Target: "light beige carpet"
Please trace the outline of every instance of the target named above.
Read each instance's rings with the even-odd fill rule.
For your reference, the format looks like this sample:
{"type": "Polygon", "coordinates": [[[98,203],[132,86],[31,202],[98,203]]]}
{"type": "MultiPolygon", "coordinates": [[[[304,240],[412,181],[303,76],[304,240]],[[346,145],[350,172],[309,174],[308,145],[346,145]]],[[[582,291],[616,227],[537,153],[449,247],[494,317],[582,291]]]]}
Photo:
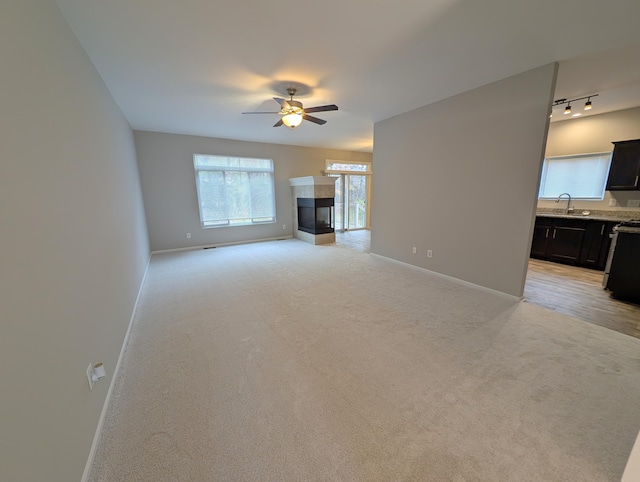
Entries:
{"type": "Polygon", "coordinates": [[[90,478],[96,481],[619,481],[640,424],[640,340],[497,294],[451,281],[424,271],[336,246],[313,246],[294,239],[153,256],[90,478]]]}

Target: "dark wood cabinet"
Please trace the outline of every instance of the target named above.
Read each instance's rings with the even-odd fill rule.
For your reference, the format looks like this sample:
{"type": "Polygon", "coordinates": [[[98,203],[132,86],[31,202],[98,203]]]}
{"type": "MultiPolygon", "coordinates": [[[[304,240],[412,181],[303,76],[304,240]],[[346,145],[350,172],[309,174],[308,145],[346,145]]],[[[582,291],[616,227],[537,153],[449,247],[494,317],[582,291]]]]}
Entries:
{"type": "Polygon", "coordinates": [[[640,190],[640,140],[632,140],[628,141],[613,142],[614,148],[611,165],[607,182],[606,190],[612,191],[635,190],[640,190]]]}
{"type": "Polygon", "coordinates": [[[615,296],[635,300],[640,300],[640,233],[620,232],[617,236],[617,240],[615,251],[606,285],[607,289],[613,292],[615,296]]]}
{"type": "Polygon", "coordinates": [[[559,225],[553,227],[548,249],[548,255],[550,259],[555,260],[574,263],[578,261],[582,246],[582,242],[584,237],[585,229],[581,227],[572,227],[559,225]]]}
{"type": "Polygon", "coordinates": [[[579,263],[584,266],[593,267],[599,269],[604,269],[611,241],[610,237],[613,227],[617,224],[616,222],[596,221],[586,222],[585,235],[583,240],[579,263]]]}
{"type": "Polygon", "coordinates": [[[579,258],[585,230],[583,220],[566,219],[560,218],[537,217],[534,229],[534,234],[532,242],[531,256],[559,261],[570,262],[576,262],[579,258]]]}
{"type": "Polygon", "coordinates": [[[599,221],[583,219],[557,218],[537,216],[534,228],[531,251],[532,257],[567,263],[604,270],[610,242],[610,235],[612,228],[618,223],[609,221],[599,221]]]}
{"type": "Polygon", "coordinates": [[[551,232],[552,226],[550,222],[546,222],[548,218],[538,218],[534,227],[534,230],[531,251],[531,256],[536,257],[543,258],[547,256],[549,241],[549,236],[551,232]],[[542,220],[539,224],[538,220],[542,220]]]}
{"type": "Polygon", "coordinates": [[[556,218],[552,220],[552,226],[547,253],[547,257],[552,260],[574,263],[578,262],[585,232],[585,222],[581,219],[556,218]]]}

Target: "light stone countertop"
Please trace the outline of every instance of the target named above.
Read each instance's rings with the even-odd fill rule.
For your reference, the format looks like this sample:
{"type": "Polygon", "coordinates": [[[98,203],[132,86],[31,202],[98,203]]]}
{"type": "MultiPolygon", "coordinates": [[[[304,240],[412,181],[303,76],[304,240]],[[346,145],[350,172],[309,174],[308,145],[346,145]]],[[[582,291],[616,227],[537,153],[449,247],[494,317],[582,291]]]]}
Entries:
{"type": "Polygon", "coordinates": [[[537,209],[536,216],[570,219],[580,219],[600,221],[622,222],[632,219],[640,219],[640,211],[616,211],[590,210],[590,215],[582,215],[583,210],[576,209],[571,213],[565,215],[564,210],[545,209],[537,209]]]}

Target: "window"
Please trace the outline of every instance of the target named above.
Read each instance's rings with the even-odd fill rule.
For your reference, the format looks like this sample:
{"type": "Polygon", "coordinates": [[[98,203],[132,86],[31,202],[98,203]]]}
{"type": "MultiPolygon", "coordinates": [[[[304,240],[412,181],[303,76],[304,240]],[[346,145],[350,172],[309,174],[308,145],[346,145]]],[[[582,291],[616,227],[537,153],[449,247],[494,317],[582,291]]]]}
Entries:
{"type": "Polygon", "coordinates": [[[539,195],[539,199],[555,199],[562,193],[568,193],[575,199],[583,199],[600,200],[604,199],[605,188],[611,160],[611,152],[597,153],[545,158],[542,171],[539,195]]]}
{"type": "Polygon", "coordinates": [[[195,154],[194,163],[199,209],[202,227],[215,227],[275,223],[275,198],[273,178],[273,161],[269,159],[244,158],[195,154]]]}
{"type": "Polygon", "coordinates": [[[325,169],[326,173],[339,173],[350,172],[371,173],[371,163],[367,162],[358,162],[342,161],[326,160],[325,163],[326,168],[325,169]]]}

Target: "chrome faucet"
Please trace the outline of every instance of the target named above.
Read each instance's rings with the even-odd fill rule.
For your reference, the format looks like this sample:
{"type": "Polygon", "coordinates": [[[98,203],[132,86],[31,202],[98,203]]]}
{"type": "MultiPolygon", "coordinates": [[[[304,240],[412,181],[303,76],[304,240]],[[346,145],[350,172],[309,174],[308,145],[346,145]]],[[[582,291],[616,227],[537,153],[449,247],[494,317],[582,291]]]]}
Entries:
{"type": "Polygon", "coordinates": [[[572,209],[570,205],[571,203],[571,196],[570,194],[565,192],[565,193],[560,194],[555,201],[558,204],[562,196],[568,196],[568,200],[566,209],[565,210],[565,214],[568,214],[572,209]]]}

